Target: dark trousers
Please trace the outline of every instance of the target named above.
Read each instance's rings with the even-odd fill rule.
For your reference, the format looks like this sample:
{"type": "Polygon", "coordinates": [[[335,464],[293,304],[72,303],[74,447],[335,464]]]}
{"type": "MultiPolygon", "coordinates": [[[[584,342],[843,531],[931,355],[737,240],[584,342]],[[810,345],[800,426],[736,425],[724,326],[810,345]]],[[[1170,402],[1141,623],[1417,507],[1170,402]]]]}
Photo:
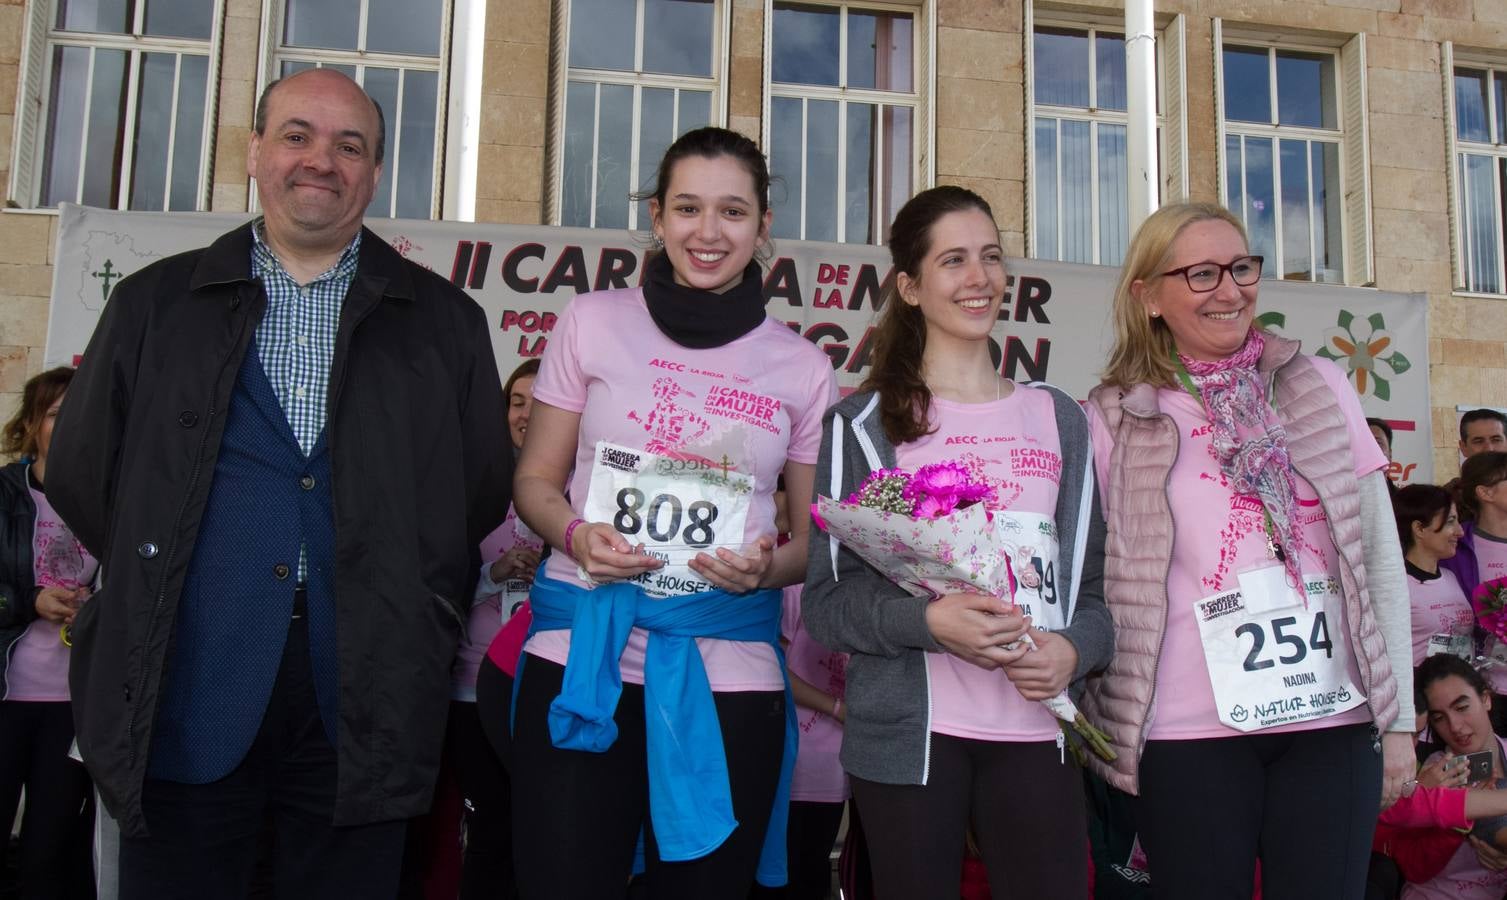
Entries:
{"type": "Polygon", "coordinates": [[[1140,764],[1140,795],[1136,804],[1136,818],[1158,900],[1248,900],[1252,895],[1257,858],[1261,861],[1263,896],[1275,900],[1350,900],[1364,896],[1381,790],[1382,760],[1366,723],[1304,732],[1197,740],[1148,742],[1140,764]]]}
{"type": "Polygon", "coordinates": [[[75,733],[69,702],[0,701],[0,818],[7,844],[24,786],[26,799],[20,842],[19,893],[13,895],[24,899],[93,897],[91,846],[93,811],[91,782],[84,767],[67,756],[75,733]]]}
{"type": "Polygon", "coordinates": [[[478,703],[452,701],[446,739],[447,758],[456,773],[464,800],[465,847],[460,896],[465,900],[513,900],[518,896],[513,862],[510,784],[508,774],[483,731],[478,703]]]}
{"type": "Polygon", "coordinates": [[[120,897],[124,900],[190,900],[246,897],[262,849],[265,874],[276,898],[393,898],[397,892],[406,824],[405,820],[339,828],[332,824],[337,777],[336,756],[320,720],[310,662],[306,619],[292,621],[272,694],[262,724],[244,760],[228,777],[206,784],[187,784],[148,779],[144,785],[143,804],[149,838],[121,838],[120,897]]]}
{"type": "Polygon", "coordinates": [[[967,829],[971,825],[988,872],[991,895],[999,900],[1035,900],[1039,898],[1081,898],[1087,896],[1088,834],[1081,773],[1070,755],[1064,763],[1055,742],[1018,743],[974,740],[933,733],[927,785],[886,785],[850,776],[854,799],[861,814],[878,900],[959,897],[967,829]]]}
{"type": "Polygon", "coordinates": [[[777,888],[755,887],[749,896],[752,900],[826,900],[832,893],[833,873],[831,854],[842,820],[845,802],[830,802],[792,801],[789,806],[787,833],[787,866],[789,879],[787,885],[777,888]]]}
{"type": "Polygon", "coordinates": [[[714,852],[688,862],[662,862],[649,816],[643,686],[625,684],[614,718],[619,730],[615,743],[604,753],[557,749],[551,742],[546,719],[549,705],[560,692],[564,668],[531,655],[522,669],[511,758],[514,852],[521,895],[529,900],[603,900],[625,897],[636,842],[641,832],[645,839],[645,895],[656,900],[744,900],[752,884],[771,812],[782,759],[785,718],[784,692],[731,692],[714,694],[726,758],[737,828],[714,852]]]}
{"type": "Polygon", "coordinates": [[[479,727],[505,771],[510,768],[511,741],[510,726],[510,715],[514,679],[502,670],[488,657],[483,656],[478,673],[476,707],[479,727]]]}

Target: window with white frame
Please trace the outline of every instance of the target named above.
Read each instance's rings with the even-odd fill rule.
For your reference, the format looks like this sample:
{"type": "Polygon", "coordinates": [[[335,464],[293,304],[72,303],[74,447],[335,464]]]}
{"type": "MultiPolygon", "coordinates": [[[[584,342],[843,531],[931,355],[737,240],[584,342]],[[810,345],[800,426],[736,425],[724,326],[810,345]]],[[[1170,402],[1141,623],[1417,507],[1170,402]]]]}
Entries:
{"type": "Polygon", "coordinates": [[[382,107],[386,123],[383,171],[367,216],[429,219],[438,211],[439,173],[443,150],[444,77],[449,11],[448,0],[284,0],[279,4],[272,77],[282,78],[309,67],[335,68],[354,78],[382,107]]]}
{"type": "Polygon", "coordinates": [[[647,202],[634,202],[629,195],[652,186],[659,161],[670,144],[684,132],[721,121],[722,43],[724,0],[571,0],[559,176],[558,224],[569,226],[646,230],[649,226],[647,202]]]}
{"type": "MultiPolygon", "coordinates": [[[[1027,49],[1029,143],[1028,148],[1028,254],[1036,258],[1104,265],[1120,265],[1129,240],[1128,130],[1130,117],[1123,20],[1033,3],[1026,8],[1031,39],[1027,49]]],[[[1157,26],[1155,46],[1155,125],[1159,175],[1158,196],[1163,204],[1188,197],[1184,66],[1185,20],[1174,14],[1157,26]]]]}
{"type": "Polygon", "coordinates": [[[50,207],[66,201],[102,207],[137,210],[196,210],[205,207],[214,104],[211,61],[218,41],[219,3],[212,0],[94,0],[83,2],[37,0],[30,8],[22,68],[11,194],[21,205],[50,207]]]}
{"type": "Polygon", "coordinates": [[[770,168],[778,183],[772,190],[773,235],[793,239],[880,243],[887,237],[889,224],[915,187],[922,77],[918,74],[919,9],[912,7],[794,3],[775,0],[767,11],[769,112],[765,126],[770,168]]]}
{"type": "Polygon", "coordinates": [[[1128,207],[1126,58],[1123,32],[1037,24],[1032,35],[1033,86],[1032,164],[1032,255],[1038,258],[1108,265],[1119,265],[1129,240],[1128,207]]]}
{"type": "Polygon", "coordinates": [[[1504,231],[1507,227],[1507,67],[1464,65],[1453,67],[1454,161],[1458,282],[1465,290],[1486,293],[1507,293],[1507,255],[1504,251],[1504,231]]]}
{"type": "Polygon", "coordinates": [[[1344,148],[1347,137],[1342,126],[1338,53],[1328,50],[1313,51],[1224,43],[1222,50],[1224,148],[1224,204],[1245,222],[1253,254],[1265,256],[1264,274],[1281,278],[1336,283],[1345,281],[1343,219],[1345,193],[1344,148]]]}

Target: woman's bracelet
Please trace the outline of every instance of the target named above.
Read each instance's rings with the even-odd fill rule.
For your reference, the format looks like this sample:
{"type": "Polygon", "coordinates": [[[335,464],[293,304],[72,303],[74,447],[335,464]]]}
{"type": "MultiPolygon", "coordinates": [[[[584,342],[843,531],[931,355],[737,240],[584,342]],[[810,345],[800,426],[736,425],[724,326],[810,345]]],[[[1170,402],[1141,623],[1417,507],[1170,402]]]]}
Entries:
{"type": "Polygon", "coordinates": [[[839,697],[835,697],[833,703],[830,714],[833,719],[839,719],[840,714],[843,704],[843,700],[839,697]]]}
{"type": "Polygon", "coordinates": [[[578,562],[574,553],[572,540],[574,533],[578,526],[584,524],[585,520],[579,517],[572,520],[565,528],[563,541],[564,545],[563,549],[566,555],[571,559],[578,562]]]}

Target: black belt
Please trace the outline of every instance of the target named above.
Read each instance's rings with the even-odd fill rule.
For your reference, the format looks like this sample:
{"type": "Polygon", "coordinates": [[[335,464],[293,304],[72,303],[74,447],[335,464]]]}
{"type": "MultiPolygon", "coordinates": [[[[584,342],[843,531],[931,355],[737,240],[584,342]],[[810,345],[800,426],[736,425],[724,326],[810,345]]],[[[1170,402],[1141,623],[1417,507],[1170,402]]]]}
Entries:
{"type": "Polygon", "coordinates": [[[307,613],[307,587],[302,585],[295,587],[293,607],[291,617],[294,620],[302,619],[306,617],[307,613]]]}

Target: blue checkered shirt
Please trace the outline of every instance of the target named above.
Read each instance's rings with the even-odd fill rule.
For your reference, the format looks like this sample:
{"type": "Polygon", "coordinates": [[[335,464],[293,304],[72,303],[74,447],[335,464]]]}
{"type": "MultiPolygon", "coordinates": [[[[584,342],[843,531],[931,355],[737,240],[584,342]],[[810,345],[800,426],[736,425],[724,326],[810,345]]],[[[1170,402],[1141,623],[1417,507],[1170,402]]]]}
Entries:
{"type": "Polygon", "coordinates": [[[359,230],[332,268],[301,287],[285,269],[262,238],[263,223],[259,221],[253,229],[252,278],[261,280],[267,297],[267,309],[255,335],[260,361],[305,456],[311,452],[325,424],[329,375],[332,364],[341,308],[356,271],[361,237],[359,230]]]}
{"type": "MultiPolygon", "coordinates": [[[[302,286],[289,274],[262,238],[263,221],[258,220],[253,228],[252,278],[261,280],[267,299],[266,311],[255,336],[260,361],[304,455],[310,454],[326,424],[329,376],[333,360],[341,308],[357,268],[361,235],[359,230],[331,269],[302,286]]],[[[303,584],[307,576],[306,554],[301,547],[298,565],[298,581],[303,584]]]]}

